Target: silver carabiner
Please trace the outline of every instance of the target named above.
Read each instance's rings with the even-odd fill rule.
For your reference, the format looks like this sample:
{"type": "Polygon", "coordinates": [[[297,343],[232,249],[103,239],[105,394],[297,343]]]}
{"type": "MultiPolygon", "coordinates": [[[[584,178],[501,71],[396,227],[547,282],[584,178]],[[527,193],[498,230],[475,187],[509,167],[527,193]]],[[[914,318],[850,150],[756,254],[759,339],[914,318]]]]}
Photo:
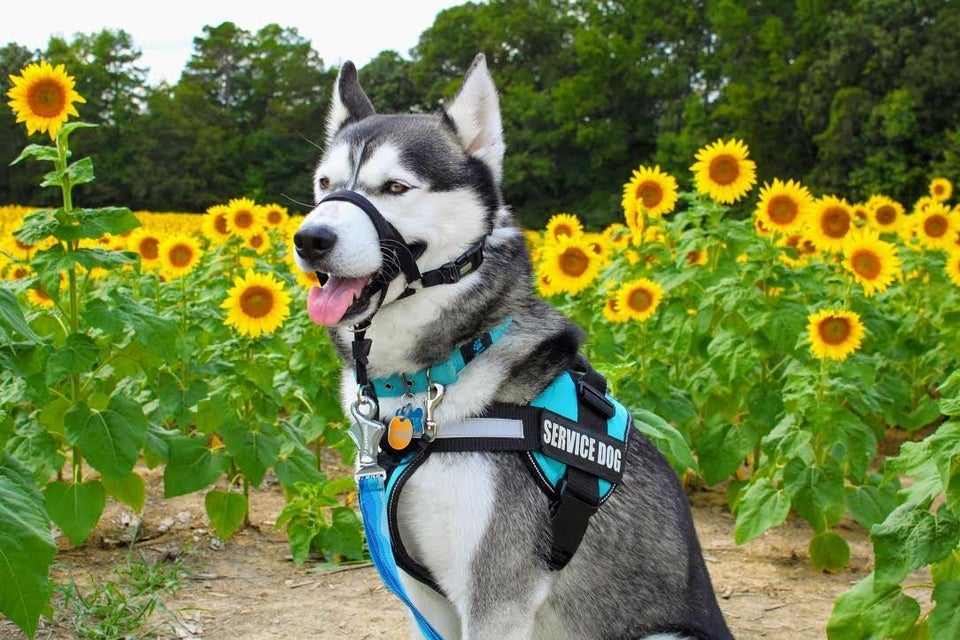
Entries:
{"type": "Polygon", "coordinates": [[[357,448],[357,470],[354,476],[358,479],[365,476],[378,475],[386,476],[384,469],[377,464],[377,455],[379,444],[386,428],[377,418],[378,407],[376,402],[358,392],[358,399],[350,405],[350,411],[353,422],[348,432],[357,448]]]}
{"type": "Polygon", "coordinates": [[[444,388],[443,384],[430,382],[428,377],[429,384],[426,397],[424,401],[425,407],[425,415],[423,436],[428,442],[432,442],[437,436],[437,425],[433,415],[436,408],[442,400],[444,395],[444,388]]]}

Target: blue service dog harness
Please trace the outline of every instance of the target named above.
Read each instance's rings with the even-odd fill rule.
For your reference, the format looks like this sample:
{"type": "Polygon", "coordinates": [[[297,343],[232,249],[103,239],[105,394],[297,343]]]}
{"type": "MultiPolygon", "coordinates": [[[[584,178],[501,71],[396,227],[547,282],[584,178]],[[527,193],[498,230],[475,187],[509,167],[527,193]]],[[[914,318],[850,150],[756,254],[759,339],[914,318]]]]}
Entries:
{"type": "MultiPolygon", "coordinates": [[[[408,556],[400,536],[397,514],[400,493],[411,476],[433,453],[479,451],[513,452],[523,457],[534,479],[550,500],[551,547],[543,561],[552,570],[563,569],[577,550],[591,518],[622,479],[625,454],[633,419],[627,410],[607,392],[605,379],[580,356],[572,368],[561,373],[528,405],[494,403],[484,414],[453,424],[436,425],[432,412],[443,396],[443,384],[434,381],[435,376],[449,384],[455,381],[460,370],[504,333],[513,319],[508,318],[503,324],[456,349],[446,361],[417,373],[370,381],[367,387],[375,394],[403,398],[426,392],[421,428],[416,427],[408,445],[399,450],[391,446],[386,427],[376,416],[376,402],[361,394],[350,410],[355,422],[350,432],[358,446],[360,504],[371,555],[386,585],[409,606],[426,638],[441,638],[410,601],[399,579],[398,568],[443,594],[428,570],[408,556]]],[[[396,412],[406,418],[412,414],[409,403],[396,412]]]]}
{"type": "MultiPolygon", "coordinates": [[[[423,243],[409,243],[367,198],[355,191],[340,190],[320,201],[341,200],[357,206],[369,217],[379,237],[383,265],[365,289],[365,295],[380,295],[371,316],[353,328],[352,354],[359,394],[350,408],[353,423],[349,432],[357,447],[357,479],[362,517],[372,559],[386,585],[408,606],[426,639],[443,639],[410,600],[399,577],[398,568],[442,593],[427,569],[412,560],[403,548],[396,517],[398,499],[404,483],[433,452],[500,451],[524,456],[533,477],[550,501],[552,545],[543,562],[552,570],[561,570],[576,552],[591,518],[620,482],[633,417],[607,392],[605,379],[580,356],[572,368],[559,374],[528,406],[496,403],[482,415],[457,424],[437,425],[432,414],[443,397],[444,385],[453,384],[464,367],[503,335],[513,318],[461,345],[444,361],[419,372],[370,380],[366,371],[372,341],[364,336],[372,318],[384,302],[389,284],[402,275],[406,283],[401,297],[412,295],[421,288],[454,283],[477,270],[483,262],[484,237],[453,261],[423,273],[415,262],[424,249],[423,243]],[[378,396],[400,397],[403,404],[389,424],[403,424],[409,439],[402,447],[394,448],[386,425],[380,421],[378,396]],[[416,393],[426,393],[422,408],[412,406],[416,393]]],[[[326,275],[317,273],[322,285],[326,275]]]]}

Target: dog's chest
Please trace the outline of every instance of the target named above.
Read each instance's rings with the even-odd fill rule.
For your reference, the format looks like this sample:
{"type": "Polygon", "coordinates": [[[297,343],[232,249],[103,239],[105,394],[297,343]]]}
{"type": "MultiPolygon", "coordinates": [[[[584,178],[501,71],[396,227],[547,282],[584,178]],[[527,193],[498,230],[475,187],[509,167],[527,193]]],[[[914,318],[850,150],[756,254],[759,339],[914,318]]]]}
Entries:
{"type": "Polygon", "coordinates": [[[494,515],[494,493],[495,469],[486,455],[473,453],[452,453],[430,456],[408,480],[399,499],[397,515],[400,534],[409,554],[417,561],[428,569],[452,600],[468,596],[470,586],[471,564],[494,515]]]}

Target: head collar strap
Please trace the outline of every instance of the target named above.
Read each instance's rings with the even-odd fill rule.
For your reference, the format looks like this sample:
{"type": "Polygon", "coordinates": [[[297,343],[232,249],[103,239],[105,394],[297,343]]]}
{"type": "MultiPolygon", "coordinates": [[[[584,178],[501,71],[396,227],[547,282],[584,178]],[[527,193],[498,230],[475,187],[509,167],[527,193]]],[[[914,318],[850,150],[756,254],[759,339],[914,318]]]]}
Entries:
{"type": "MultiPolygon", "coordinates": [[[[346,189],[333,192],[321,199],[320,203],[331,201],[344,201],[355,205],[368,216],[378,235],[382,257],[382,266],[373,279],[370,294],[379,293],[379,300],[374,315],[383,303],[388,285],[403,273],[406,287],[400,297],[407,297],[417,290],[409,286],[419,280],[422,287],[456,283],[463,277],[479,268],[482,263],[485,238],[475,243],[456,259],[433,270],[421,273],[415,261],[423,254],[426,247],[421,243],[408,243],[402,235],[378,210],[366,197],[356,191],[346,189]]],[[[367,373],[368,356],[372,341],[364,336],[373,314],[366,319],[354,327],[354,338],[352,346],[357,382],[361,392],[375,402],[377,391],[370,382],[367,373]]],[[[323,274],[317,273],[322,287],[326,278],[323,274]]]]}

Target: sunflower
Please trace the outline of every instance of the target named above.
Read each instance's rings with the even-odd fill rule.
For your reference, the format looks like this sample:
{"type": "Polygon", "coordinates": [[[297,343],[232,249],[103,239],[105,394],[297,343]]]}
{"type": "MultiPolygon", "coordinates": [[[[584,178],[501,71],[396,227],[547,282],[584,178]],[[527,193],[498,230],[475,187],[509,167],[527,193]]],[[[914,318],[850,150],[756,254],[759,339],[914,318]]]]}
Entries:
{"type": "Polygon", "coordinates": [[[561,293],[560,289],[554,285],[549,275],[545,273],[539,272],[536,278],[536,284],[539,295],[544,298],[548,298],[561,293]]]}
{"type": "Polygon", "coordinates": [[[604,234],[596,232],[585,232],[582,239],[585,244],[591,249],[600,261],[599,269],[605,267],[610,261],[612,249],[612,245],[604,234]]]}
{"type": "Polygon", "coordinates": [[[244,246],[253,250],[259,255],[263,255],[272,248],[272,243],[268,234],[264,228],[248,235],[244,239],[244,246]]]}
{"type": "Polygon", "coordinates": [[[859,315],[855,312],[837,309],[831,310],[821,310],[808,316],[808,327],[809,339],[813,355],[821,360],[826,359],[842,361],[860,347],[865,334],[865,329],[859,315]]]}
{"type": "Polygon", "coordinates": [[[617,309],[628,319],[644,321],[652,316],[661,302],[663,295],[663,288],[659,283],[647,278],[641,278],[624,283],[617,291],[615,297],[617,309]]]}
{"type": "Polygon", "coordinates": [[[611,223],[603,232],[611,248],[618,250],[622,250],[629,246],[631,238],[631,232],[628,226],[621,223],[611,223]]]}
{"type": "Polygon", "coordinates": [[[64,65],[51,66],[47,61],[29,65],[21,70],[21,76],[9,75],[13,85],[6,95],[12,99],[7,103],[17,115],[16,123],[24,122],[30,135],[37,131],[49,133],[51,140],[55,140],[58,133],[70,115],[79,116],[73,103],[86,103],[85,99],[74,90],[75,78],[66,74],[64,65]]]}
{"type": "Polygon", "coordinates": [[[722,204],[732,204],[748,193],[756,181],[756,164],[747,158],[749,151],[747,146],[740,140],[725,141],[718,139],[715,143],[708,145],[697,152],[696,156],[697,162],[690,167],[694,174],[697,190],[702,194],[708,195],[715,201],[722,204]]]}
{"type": "Polygon", "coordinates": [[[577,238],[582,235],[584,229],[582,223],[577,216],[569,213],[558,213],[551,216],[547,223],[545,233],[545,238],[549,241],[555,241],[560,239],[560,237],[577,238]]]}
{"type": "Polygon", "coordinates": [[[791,179],[785,182],[775,178],[772,184],[764,184],[760,191],[760,197],[756,210],[756,216],[763,229],[775,231],[785,234],[789,234],[803,225],[811,210],[814,200],[808,189],[791,179]]]}
{"type": "Polygon", "coordinates": [[[947,275],[953,284],[960,287],[960,251],[954,251],[948,256],[945,267],[947,275]]]}
{"type": "Polygon", "coordinates": [[[226,300],[221,304],[221,308],[229,310],[224,324],[233,326],[240,334],[255,337],[274,332],[289,315],[290,295],[285,291],[282,283],[272,274],[259,274],[249,269],[244,276],[237,276],[234,280],[234,286],[228,291],[226,300]]]}
{"type": "Polygon", "coordinates": [[[807,264],[820,253],[815,244],[803,233],[793,233],[778,240],[777,245],[786,248],[792,249],[797,253],[795,258],[790,252],[784,251],[780,257],[781,261],[788,266],[796,268],[801,267],[807,264]]]}
{"type": "Polygon", "coordinates": [[[896,233],[903,220],[905,212],[902,204],[882,194],[871,195],[866,204],[868,215],[868,224],[881,233],[896,233]]]}
{"type": "Polygon", "coordinates": [[[868,228],[850,233],[846,238],[843,249],[843,265],[863,287],[865,295],[870,296],[877,292],[884,292],[901,272],[901,261],[897,254],[897,249],[894,244],[881,240],[877,232],[868,228]]]}
{"type": "Polygon", "coordinates": [[[140,255],[140,259],[141,269],[157,269],[161,266],[160,257],[160,237],[156,232],[145,226],[135,229],[126,242],[128,250],[136,252],[140,255]]]}
{"type": "Polygon", "coordinates": [[[952,210],[945,203],[935,202],[928,206],[920,213],[915,215],[913,227],[917,239],[921,246],[931,249],[951,250],[955,244],[957,234],[960,230],[960,217],[956,210],[952,210]]]}
{"type": "Polygon", "coordinates": [[[227,205],[219,204],[208,208],[202,219],[202,228],[203,236],[216,245],[223,245],[231,236],[231,232],[227,225],[227,218],[230,213],[230,209],[227,205]]]}
{"type": "Polygon", "coordinates": [[[643,212],[653,217],[659,217],[673,211],[676,205],[678,186],[674,177],[660,170],[659,165],[651,168],[642,165],[637,169],[633,171],[631,180],[624,184],[622,202],[625,218],[629,226],[643,212]]]}
{"type": "Polygon", "coordinates": [[[262,229],[262,207],[256,205],[254,201],[248,198],[237,198],[229,201],[227,205],[228,210],[226,216],[226,227],[231,234],[242,236],[246,236],[262,229]]]}
{"type": "Polygon", "coordinates": [[[620,324],[626,322],[629,318],[620,309],[618,305],[616,296],[611,296],[606,299],[602,312],[602,316],[609,322],[616,324],[620,324]]]}
{"type": "Polygon", "coordinates": [[[54,306],[54,300],[42,289],[38,287],[32,287],[27,290],[27,299],[35,307],[48,309],[54,306]]]}
{"type": "Polygon", "coordinates": [[[951,181],[946,178],[940,177],[936,177],[931,180],[929,187],[929,191],[930,197],[939,202],[943,202],[949,200],[952,195],[953,187],[951,181]]]}
{"type": "Polygon", "coordinates": [[[815,201],[813,213],[807,225],[807,235],[820,251],[837,252],[842,250],[844,239],[853,226],[852,212],[849,205],[845,199],[832,196],[825,196],[815,201]]]}
{"type": "Polygon", "coordinates": [[[161,240],[158,250],[161,270],[164,275],[171,279],[181,277],[192,271],[199,261],[201,256],[200,242],[195,237],[182,234],[175,234],[161,240]]]}
{"type": "Polygon", "coordinates": [[[574,238],[562,236],[555,242],[548,242],[544,248],[540,268],[540,273],[548,276],[550,284],[558,290],[574,294],[581,292],[594,281],[598,274],[601,264],[601,259],[582,236],[574,238]]]}
{"type": "Polygon", "coordinates": [[[281,206],[275,202],[261,207],[263,224],[270,228],[279,228],[283,226],[289,218],[289,214],[287,208],[281,206]]]}
{"type": "Polygon", "coordinates": [[[687,266],[699,266],[706,265],[708,261],[708,252],[705,250],[697,249],[693,249],[686,254],[686,262],[687,266]]]}

